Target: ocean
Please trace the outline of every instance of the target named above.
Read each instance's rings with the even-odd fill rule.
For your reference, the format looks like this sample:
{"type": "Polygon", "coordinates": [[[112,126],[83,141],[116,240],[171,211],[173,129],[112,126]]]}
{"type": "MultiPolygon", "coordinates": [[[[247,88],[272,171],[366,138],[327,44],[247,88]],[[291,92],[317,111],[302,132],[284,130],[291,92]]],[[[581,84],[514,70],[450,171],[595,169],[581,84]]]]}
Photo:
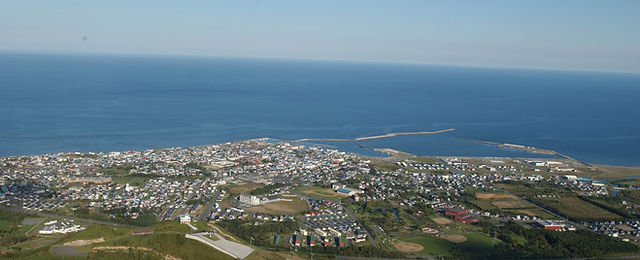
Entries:
{"type": "MultiPolygon", "coordinates": [[[[541,157],[533,154],[454,139],[458,137],[525,145],[554,150],[586,162],[640,166],[640,75],[609,73],[456,67],[449,66],[261,59],[99,55],[76,55],[21,53],[0,53],[0,156],[24,155],[63,152],[105,152],[166,147],[202,145],[263,137],[290,140],[302,138],[351,138],[383,134],[388,132],[429,131],[452,128],[456,131],[435,135],[398,137],[363,141],[368,146],[390,148],[420,155],[541,157]]],[[[360,148],[354,143],[334,143],[324,144],[344,151],[375,155],[373,151],[360,148]]]]}

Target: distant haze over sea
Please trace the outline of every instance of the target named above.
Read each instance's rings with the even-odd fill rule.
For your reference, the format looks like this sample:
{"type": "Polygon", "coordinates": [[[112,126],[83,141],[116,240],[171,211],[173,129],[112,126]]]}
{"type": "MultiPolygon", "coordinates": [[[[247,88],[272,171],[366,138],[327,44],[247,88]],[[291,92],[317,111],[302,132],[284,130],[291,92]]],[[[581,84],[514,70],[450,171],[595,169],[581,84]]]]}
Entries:
{"type": "MultiPolygon", "coordinates": [[[[201,145],[263,137],[286,139],[315,138],[351,138],[383,134],[389,132],[428,131],[455,128],[454,132],[424,136],[408,136],[362,141],[367,146],[392,148],[420,155],[497,156],[541,157],[533,154],[451,139],[458,137],[527,145],[554,150],[586,162],[640,166],[640,75],[579,72],[472,68],[418,65],[249,59],[31,54],[0,53],[0,156],[65,152],[104,152],[165,147],[201,145]]],[[[345,151],[374,154],[351,143],[327,143],[345,151]]]]}

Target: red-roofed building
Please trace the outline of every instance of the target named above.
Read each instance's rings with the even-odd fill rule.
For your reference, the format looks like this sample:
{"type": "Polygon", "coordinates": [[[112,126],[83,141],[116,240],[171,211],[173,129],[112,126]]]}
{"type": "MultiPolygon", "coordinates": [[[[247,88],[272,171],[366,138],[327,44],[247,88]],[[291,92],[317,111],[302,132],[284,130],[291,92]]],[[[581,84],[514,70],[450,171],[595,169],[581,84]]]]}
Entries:
{"type": "Polygon", "coordinates": [[[450,208],[445,210],[445,215],[450,216],[457,216],[467,214],[468,212],[467,210],[459,207],[454,207],[456,208],[450,208]]]}

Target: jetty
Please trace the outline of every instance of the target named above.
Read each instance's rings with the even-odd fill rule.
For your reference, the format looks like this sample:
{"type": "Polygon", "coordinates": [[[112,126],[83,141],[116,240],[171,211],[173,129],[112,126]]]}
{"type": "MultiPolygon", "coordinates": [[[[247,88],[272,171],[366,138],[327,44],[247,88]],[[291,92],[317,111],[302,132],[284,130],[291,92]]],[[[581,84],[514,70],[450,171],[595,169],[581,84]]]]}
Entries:
{"type": "Polygon", "coordinates": [[[402,132],[388,133],[381,135],[362,137],[351,139],[329,138],[307,138],[295,140],[291,142],[303,142],[316,141],[339,142],[355,142],[376,139],[387,138],[399,136],[416,135],[426,135],[437,134],[454,131],[454,128],[450,128],[442,130],[434,131],[430,131],[408,132],[402,132]]]}
{"type": "Polygon", "coordinates": [[[564,154],[557,152],[553,150],[543,149],[530,146],[521,145],[517,144],[503,143],[481,140],[472,139],[468,138],[457,138],[457,137],[453,139],[464,141],[480,143],[490,145],[496,146],[499,148],[508,148],[517,150],[521,150],[533,153],[540,154],[553,155],[573,161],[586,166],[592,169],[596,169],[596,167],[590,164],[576,159],[564,154]]]}

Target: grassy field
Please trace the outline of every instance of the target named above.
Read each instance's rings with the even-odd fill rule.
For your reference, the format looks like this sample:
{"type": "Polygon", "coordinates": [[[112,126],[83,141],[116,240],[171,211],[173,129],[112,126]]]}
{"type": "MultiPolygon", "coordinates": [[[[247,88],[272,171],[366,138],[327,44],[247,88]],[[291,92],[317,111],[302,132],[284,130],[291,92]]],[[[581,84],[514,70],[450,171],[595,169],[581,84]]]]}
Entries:
{"type": "Polygon", "coordinates": [[[178,233],[190,233],[191,229],[186,225],[180,223],[176,221],[163,221],[150,227],[153,232],[156,233],[165,233],[169,232],[178,233]]]}
{"type": "Polygon", "coordinates": [[[446,240],[431,236],[425,235],[416,235],[414,236],[404,237],[399,239],[399,241],[417,244],[424,248],[420,251],[414,252],[413,254],[421,256],[443,256],[450,255],[453,247],[452,243],[446,240]]]}
{"type": "Polygon", "coordinates": [[[467,238],[465,242],[457,244],[452,248],[457,249],[461,251],[472,259],[477,258],[488,255],[493,252],[493,248],[498,242],[493,239],[482,233],[476,232],[470,232],[459,234],[467,238]]]}
{"type": "Polygon", "coordinates": [[[269,251],[262,249],[256,249],[254,252],[245,258],[247,260],[266,260],[285,259],[300,260],[304,260],[305,258],[299,256],[293,253],[285,252],[279,252],[269,251]]]}
{"type": "Polygon", "coordinates": [[[640,178],[636,178],[636,179],[615,180],[609,181],[612,183],[614,183],[623,186],[640,186],[640,178]]]}
{"type": "Polygon", "coordinates": [[[587,220],[610,219],[621,219],[621,217],[613,213],[573,196],[564,196],[566,197],[554,198],[537,198],[536,201],[554,210],[560,214],[576,220],[587,220]]]}
{"type": "Polygon", "coordinates": [[[232,257],[202,243],[194,240],[185,238],[183,234],[150,234],[152,235],[130,236],[106,243],[106,246],[115,246],[138,247],[149,248],[161,254],[166,254],[184,259],[234,259],[232,257]]]}
{"type": "Polygon", "coordinates": [[[252,191],[258,188],[263,187],[263,185],[252,183],[246,183],[242,184],[231,184],[227,185],[224,187],[228,192],[236,194],[248,194],[252,191]]]}
{"type": "Polygon", "coordinates": [[[245,209],[249,212],[256,213],[263,213],[273,215],[294,214],[308,209],[307,204],[304,200],[297,200],[290,201],[280,201],[258,206],[254,206],[245,209]]]}
{"type": "Polygon", "coordinates": [[[599,169],[596,171],[586,171],[588,176],[593,177],[597,179],[608,178],[621,178],[633,176],[640,176],[640,167],[615,166],[611,165],[595,165],[599,169]]]}
{"type": "Polygon", "coordinates": [[[297,191],[301,193],[310,197],[318,198],[337,199],[348,197],[348,195],[336,193],[333,189],[329,188],[311,187],[302,187],[297,189],[297,191]]]}
{"type": "Polygon", "coordinates": [[[124,175],[122,176],[113,176],[112,178],[112,182],[118,184],[124,184],[129,183],[130,185],[137,186],[141,186],[145,184],[152,177],[138,176],[124,175]]]}
{"type": "Polygon", "coordinates": [[[475,195],[476,199],[471,201],[475,205],[485,211],[498,210],[501,212],[510,213],[516,215],[521,215],[536,216],[546,218],[552,218],[553,216],[541,210],[534,205],[526,201],[505,193],[478,193],[475,195]]]}

